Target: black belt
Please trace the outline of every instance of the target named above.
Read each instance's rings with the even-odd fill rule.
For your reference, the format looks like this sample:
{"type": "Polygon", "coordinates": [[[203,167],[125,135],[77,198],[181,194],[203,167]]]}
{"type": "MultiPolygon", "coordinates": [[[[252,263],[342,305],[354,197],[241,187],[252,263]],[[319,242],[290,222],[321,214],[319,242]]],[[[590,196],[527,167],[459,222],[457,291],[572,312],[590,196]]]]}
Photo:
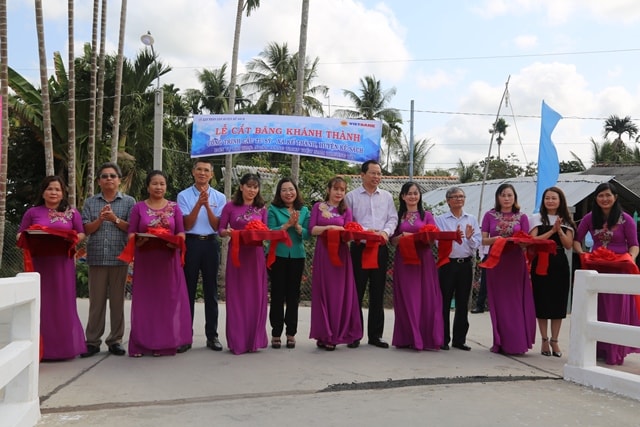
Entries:
{"type": "Polygon", "coordinates": [[[207,240],[211,240],[216,238],[217,234],[202,235],[194,234],[186,234],[186,238],[188,239],[207,240]]]}
{"type": "Polygon", "coordinates": [[[449,258],[450,262],[455,263],[462,263],[469,262],[473,259],[472,258],[470,255],[469,257],[463,258],[449,258]]]}

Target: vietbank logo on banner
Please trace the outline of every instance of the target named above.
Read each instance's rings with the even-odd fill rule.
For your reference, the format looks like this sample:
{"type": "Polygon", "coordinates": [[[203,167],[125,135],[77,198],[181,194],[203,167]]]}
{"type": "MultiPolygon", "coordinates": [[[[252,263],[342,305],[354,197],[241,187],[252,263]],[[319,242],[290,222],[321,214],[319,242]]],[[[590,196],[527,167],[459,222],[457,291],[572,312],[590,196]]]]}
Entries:
{"type": "Polygon", "coordinates": [[[381,133],[381,121],[364,120],[267,115],[194,115],[191,158],[246,152],[274,152],[319,157],[361,163],[370,159],[379,160],[381,133]]]}

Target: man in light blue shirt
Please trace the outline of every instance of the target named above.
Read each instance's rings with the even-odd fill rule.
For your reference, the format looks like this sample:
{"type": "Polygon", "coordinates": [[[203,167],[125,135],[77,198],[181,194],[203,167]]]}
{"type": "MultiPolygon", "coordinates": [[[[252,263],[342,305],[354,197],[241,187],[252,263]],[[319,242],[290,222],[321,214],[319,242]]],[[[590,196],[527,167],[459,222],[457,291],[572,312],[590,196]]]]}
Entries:
{"type": "MultiPolygon", "coordinates": [[[[348,193],[345,198],[346,203],[352,211],[354,220],[360,224],[365,230],[372,231],[384,237],[386,243],[394,232],[398,222],[397,210],[390,192],[378,188],[382,175],[381,165],[376,160],[367,160],[361,167],[362,186],[348,193]]],[[[384,324],[384,312],[383,303],[389,259],[388,244],[380,245],[378,252],[378,269],[362,269],[362,256],[365,245],[359,242],[353,242],[351,246],[351,253],[355,280],[360,306],[360,315],[362,320],[362,304],[367,284],[369,282],[369,303],[367,327],[368,337],[368,344],[381,348],[388,348],[389,344],[382,339],[384,324]]],[[[354,349],[359,346],[360,342],[356,341],[347,345],[354,349]]]]}
{"type": "MultiPolygon", "coordinates": [[[[222,351],[222,346],[218,338],[218,284],[217,280],[220,257],[220,245],[217,233],[219,217],[226,202],[224,194],[212,188],[209,184],[213,176],[213,166],[209,160],[197,159],[192,169],[192,174],[195,181],[194,185],[182,191],[178,195],[177,201],[183,215],[186,235],[186,249],[184,270],[190,303],[192,322],[193,323],[196,293],[199,274],[202,273],[202,278],[205,312],[205,330],[207,347],[215,351],[222,351]]],[[[191,345],[180,347],[179,352],[187,351],[191,345]]]]}
{"type": "Polygon", "coordinates": [[[473,264],[476,252],[481,244],[481,232],[476,217],[464,211],[465,193],[460,187],[452,187],[446,193],[446,200],[450,211],[435,218],[436,224],[441,231],[458,231],[463,239],[461,244],[454,242],[449,258],[450,262],[439,268],[439,279],[443,302],[444,336],[444,343],[440,348],[444,350],[449,350],[450,340],[453,347],[467,351],[471,349],[466,343],[466,336],[469,328],[468,315],[468,305],[473,277],[473,264]],[[453,339],[451,339],[450,324],[450,307],[454,294],[456,303],[453,328],[453,339]]]}

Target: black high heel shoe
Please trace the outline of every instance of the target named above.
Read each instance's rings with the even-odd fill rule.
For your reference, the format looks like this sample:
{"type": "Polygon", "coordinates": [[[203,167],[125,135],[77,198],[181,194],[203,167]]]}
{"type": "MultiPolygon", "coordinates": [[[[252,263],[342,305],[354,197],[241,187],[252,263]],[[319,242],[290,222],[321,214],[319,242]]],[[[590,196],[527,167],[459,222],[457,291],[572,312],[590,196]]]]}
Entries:
{"type": "MultiPolygon", "coordinates": [[[[543,350],[541,350],[541,355],[548,357],[550,357],[552,353],[548,349],[547,351],[543,350]]],[[[546,342],[548,346],[549,338],[547,337],[543,337],[542,340],[543,349],[546,342]]]]}
{"type": "MultiPolygon", "coordinates": [[[[559,358],[562,357],[563,353],[560,351],[552,351],[552,355],[559,358]]],[[[553,338],[549,340],[553,348],[553,344],[558,345],[558,340],[553,338]]]]}

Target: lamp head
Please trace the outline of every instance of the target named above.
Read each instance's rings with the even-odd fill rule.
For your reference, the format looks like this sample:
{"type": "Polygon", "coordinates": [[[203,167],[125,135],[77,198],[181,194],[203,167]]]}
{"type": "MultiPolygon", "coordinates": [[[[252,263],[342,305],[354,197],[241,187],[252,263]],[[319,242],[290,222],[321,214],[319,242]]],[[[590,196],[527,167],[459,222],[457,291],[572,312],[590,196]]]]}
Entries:
{"type": "Polygon", "coordinates": [[[154,42],[154,39],[149,30],[148,32],[140,37],[140,39],[145,46],[153,46],[154,42]]]}

